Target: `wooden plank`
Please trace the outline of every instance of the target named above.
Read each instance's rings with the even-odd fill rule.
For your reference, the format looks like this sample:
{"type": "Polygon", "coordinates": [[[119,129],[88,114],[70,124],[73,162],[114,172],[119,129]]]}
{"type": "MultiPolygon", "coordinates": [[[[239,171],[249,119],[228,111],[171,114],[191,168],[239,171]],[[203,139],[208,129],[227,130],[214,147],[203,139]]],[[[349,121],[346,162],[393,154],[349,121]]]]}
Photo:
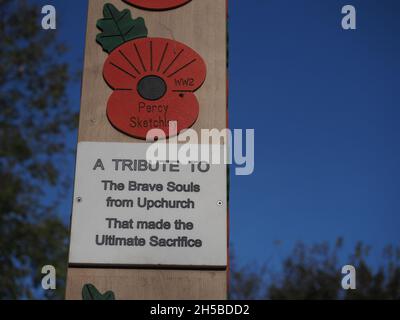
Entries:
{"type": "Polygon", "coordinates": [[[222,300],[226,298],[227,292],[227,286],[226,271],[170,270],[120,269],[97,269],[69,268],[68,275],[69,282],[66,294],[66,298],[70,300],[79,300],[82,296],[82,287],[87,283],[93,283],[101,293],[111,290],[114,292],[117,300],[204,300],[208,299],[215,300],[222,300]]]}
{"type": "MultiPolygon", "coordinates": [[[[129,142],[142,143],[143,141],[132,138],[114,129],[109,122],[106,115],[106,103],[112,91],[103,80],[102,71],[107,55],[95,41],[96,36],[99,31],[96,27],[97,20],[102,17],[102,8],[105,3],[112,3],[119,9],[129,8],[135,17],[144,16],[150,37],[163,37],[173,39],[186,44],[198,52],[207,63],[207,78],[202,88],[195,93],[200,103],[200,116],[193,128],[198,132],[202,129],[225,129],[227,124],[226,108],[227,102],[226,89],[226,18],[226,0],[195,0],[177,9],[160,12],[147,11],[132,7],[120,0],[89,0],[89,10],[87,26],[86,43],[79,129],[79,141],[114,142],[129,142]]],[[[87,283],[92,283],[102,292],[113,290],[117,299],[227,299],[227,271],[197,270],[168,270],[77,268],[68,268],[66,299],[82,299],[82,286],[87,283]]]]}

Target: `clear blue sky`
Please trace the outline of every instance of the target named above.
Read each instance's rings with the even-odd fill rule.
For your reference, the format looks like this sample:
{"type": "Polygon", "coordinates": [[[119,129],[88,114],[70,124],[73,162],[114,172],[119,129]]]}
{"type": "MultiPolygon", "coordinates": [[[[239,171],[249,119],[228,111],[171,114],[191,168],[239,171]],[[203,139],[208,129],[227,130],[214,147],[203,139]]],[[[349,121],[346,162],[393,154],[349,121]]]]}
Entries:
{"type": "MultiPolygon", "coordinates": [[[[274,251],[273,241],[283,241],[283,255],[299,240],[312,243],[344,237],[348,248],[360,240],[377,248],[389,243],[398,244],[400,239],[400,128],[398,124],[400,113],[400,1],[396,0],[342,0],[230,0],[230,119],[232,128],[254,128],[256,132],[256,172],[250,177],[231,177],[231,239],[241,262],[265,261],[274,251]],[[353,4],[357,10],[357,31],[345,31],[341,29],[341,7],[347,4],[353,4]]],[[[68,59],[75,69],[82,66],[87,1],[34,1],[45,4],[51,3],[57,6],[60,37],[70,48],[68,59]]],[[[76,82],[69,90],[71,107],[79,108],[80,84],[76,82]]],[[[70,214],[70,199],[66,199],[62,211],[67,222],[70,214]]],[[[75,135],[71,140],[71,148],[76,144],[75,135]]],[[[71,159],[69,169],[72,177],[73,163],[71,159]]]]}

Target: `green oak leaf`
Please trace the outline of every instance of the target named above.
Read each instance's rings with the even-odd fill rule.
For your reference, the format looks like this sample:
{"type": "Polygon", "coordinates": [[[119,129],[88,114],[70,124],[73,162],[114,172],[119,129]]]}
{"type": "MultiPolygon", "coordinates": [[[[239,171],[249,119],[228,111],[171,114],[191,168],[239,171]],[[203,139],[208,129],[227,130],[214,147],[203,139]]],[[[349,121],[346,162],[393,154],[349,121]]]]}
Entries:
{"type": "Polygon", "coordinates": [[[132,19],[131,12],[127,9],[120,11],[113,5],[109,3],[104,5],[103,12],[104,18],[97,21],[97,27],[103,32],[97,35],[96,40],[103,48],[107,52],[109,53],[124,43],[134,39],[147,37],[148,32],[143,18],[132,19]]]}
{"type": "Polygon", "coordinates": [[[83,300],[115,300],[115,296],[113,292],[112,291],[108,291],[102,295],[93,284],[85,284],[83,287],[82,292],[82,296],[83,300]]]}

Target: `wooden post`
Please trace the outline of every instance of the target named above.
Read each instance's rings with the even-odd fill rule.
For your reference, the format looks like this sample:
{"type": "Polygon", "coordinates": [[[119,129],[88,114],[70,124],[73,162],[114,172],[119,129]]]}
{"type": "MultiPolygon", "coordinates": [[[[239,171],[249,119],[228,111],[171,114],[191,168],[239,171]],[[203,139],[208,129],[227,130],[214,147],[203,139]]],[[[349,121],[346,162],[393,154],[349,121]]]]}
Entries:
{"type": "MultiPolygon", "coordinates": [[[[207,66],[207,79],[201,89],[195,93],[200,105],[200,115],[193,127],[199,134],[201,129],[225,129],[227,121],[226,110],[227,102],[226,89],[227,41],[227,26],[226,19],[227,5],[226,0],[194,0],[178,8],[164,11],[155,11],[139,9],[119,0],[89,0],[87,31],[79,129],[79,142],[118,142],[143,143],[143,140],[133,138],[115,129],[107,119],[106,110],[107,101],[112,92],[104,80],[102,72],[107,53],[103,52],[95,40],[99,31],[96,27],[97,20],[103,16],[103,6],[107,3],[111,3],[120,10],[129,9],[135,17],[141,17],[145,19],[149,34],[153,37],[168,38],[184,43],[202,56],[207,66]]],[[[118,268],[114,266],[98,267],[91,265],[75,267],[70,265],[68,272],[66,299],[82,299],[82,289],[85,284],[92,283],[100,292],[113,291],[117,299],[227,299],[227,269],[215,268],[168,269],[124,266],[124,268],[118,268]]]]}

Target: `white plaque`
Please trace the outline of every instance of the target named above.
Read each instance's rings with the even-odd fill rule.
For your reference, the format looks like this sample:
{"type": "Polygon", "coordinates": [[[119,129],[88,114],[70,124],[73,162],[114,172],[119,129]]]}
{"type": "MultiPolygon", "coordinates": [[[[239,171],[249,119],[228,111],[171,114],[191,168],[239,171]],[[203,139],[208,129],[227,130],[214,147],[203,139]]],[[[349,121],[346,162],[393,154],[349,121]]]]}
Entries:
{"type": "Polygon", "coordinates": [[[69,260],[70,264],[83,265],[113,265],[183,266],[197,266],[224,267],[227,263],[227,171],[225,164],[211,164],[207,167],[199,163],[182,164],[161,162],[149,163],[146,159],[147,143],[118,143],[82,142],[78,144],[69,260]]]}

